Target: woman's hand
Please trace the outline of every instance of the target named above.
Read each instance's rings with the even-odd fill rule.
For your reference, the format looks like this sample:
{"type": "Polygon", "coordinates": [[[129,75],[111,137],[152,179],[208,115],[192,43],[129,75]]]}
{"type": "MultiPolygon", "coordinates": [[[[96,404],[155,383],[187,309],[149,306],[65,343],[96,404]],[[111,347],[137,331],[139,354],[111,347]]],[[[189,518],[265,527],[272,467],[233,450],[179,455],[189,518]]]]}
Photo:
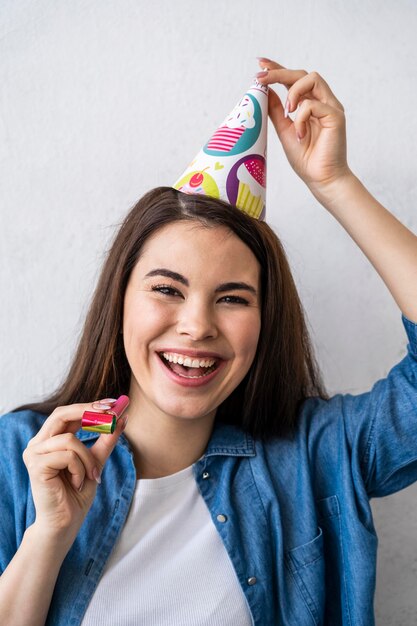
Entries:
{"type": "Polygon", "coordinates": [[[80,404],[58,407],[47,419],[38,433],[29,443],[23,454],[23,458],[29,474],[36,513],[35,527],[42,536],[52,540],[61,539],[71,545],[86,515],[92,504],[103,467],[115,446],[120,435],[126,425],[126,417],[118,419],[114,434],[102,434],[91,448],[87,448],[74,434],[81,426],[81,421],[84,411],[98,409],[105,410],[111,407],[113,400],[98,403],[80,404]]]}
{"type": "Polygon", "coordinates": [[[269,95],[269,113],[290,164],[315,195],[320,195],[336,181],[351,173],[347,163],[345,122],[344,109],[322,77],[315,72],[309,73],[302,70],[289,70],[268,59],[260,59],[259,63],[262,69],[266,68],[268,72],[263,76],[258,74],[257,80],[266,85],[281,83],[288,89],[287,100],[284,106],[276,93],[271,89],[269,95]],[[287,114],[296,112],[294,122],[287,114]]]}

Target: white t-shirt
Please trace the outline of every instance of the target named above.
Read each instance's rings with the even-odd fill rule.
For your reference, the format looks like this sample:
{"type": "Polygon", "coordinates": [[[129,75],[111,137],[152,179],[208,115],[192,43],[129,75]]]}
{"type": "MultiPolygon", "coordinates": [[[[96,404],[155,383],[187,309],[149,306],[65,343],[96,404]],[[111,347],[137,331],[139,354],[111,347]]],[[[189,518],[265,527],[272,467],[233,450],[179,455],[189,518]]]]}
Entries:
{"type": "Polygon", "coordinates": [[[137,484],[130,511],[124,528],[111,556],[82,622],[82,626],[252,626],[253,622],[249,608],[232,564],[194,479],[191,466],[173,475],[155,479],[140,479],[137,484]]]}

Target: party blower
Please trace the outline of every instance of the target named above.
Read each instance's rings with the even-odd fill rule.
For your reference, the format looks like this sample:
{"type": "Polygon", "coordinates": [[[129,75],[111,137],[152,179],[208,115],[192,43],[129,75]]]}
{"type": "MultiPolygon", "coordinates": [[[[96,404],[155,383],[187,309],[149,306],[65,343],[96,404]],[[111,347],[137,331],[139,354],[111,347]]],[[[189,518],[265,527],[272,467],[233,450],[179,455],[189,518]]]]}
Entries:
{"type": "Polygon", "coordinates": [[[125,395],[121,395],[110,409],[102,412],[86,411],[83,414],[81,424],[81,429],[88,431],[109,434],[113,433],[115,429],[117,421],[121,416],[129,404],[129,398],[125,395]]]}

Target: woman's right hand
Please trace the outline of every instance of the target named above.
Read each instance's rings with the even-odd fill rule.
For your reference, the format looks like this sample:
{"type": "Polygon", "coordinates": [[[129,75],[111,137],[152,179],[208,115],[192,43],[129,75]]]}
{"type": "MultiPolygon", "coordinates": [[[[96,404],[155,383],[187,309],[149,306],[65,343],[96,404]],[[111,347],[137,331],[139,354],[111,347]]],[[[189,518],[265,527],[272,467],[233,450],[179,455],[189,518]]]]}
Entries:
{"type": "Polygon", "coordinates": [[[285,108],[276,92],[271,89],[269,93],[269,113],[290,164],[315,195],[320,196],[333,187],[333,183],[352,175],[347,162],[345,118],[343,106],[336,97],[325,80],[316,72],[308,73],[303,70],[290,70],[271,60],[263,58],[259,60],[260,67],[266,70],[257,75],[258,81],[265,85],[283,84],[288,90],[285,108]],[[296,112],[294,122],[288,114],[293,112],[296,112]]]}
{"type": "Polygon", "coordinates": [[[29,443],[23,454],[23,458],[29,474],[36,513],[36,519],[34,525],[42,535],[56,541],[58,539],[72,544],[85,517],[92,504],[104,465],[115,446],[126,424],[126,417],[119,419],[113,434],[101,434],[92,447],[88,449],[74,434],[80,429],[82,416],[85,410],[104,410],[115,401],[106,401],[100,403],[76,404],[59,407],[47,418],[39,432],[29,443]]]}

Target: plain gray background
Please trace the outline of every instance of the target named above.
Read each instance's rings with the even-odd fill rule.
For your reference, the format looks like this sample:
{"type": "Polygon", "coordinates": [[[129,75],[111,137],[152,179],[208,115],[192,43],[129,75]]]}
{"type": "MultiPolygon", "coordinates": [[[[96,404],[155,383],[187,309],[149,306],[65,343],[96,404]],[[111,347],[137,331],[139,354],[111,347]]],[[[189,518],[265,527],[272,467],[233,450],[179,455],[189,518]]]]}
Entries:
{"type": "MultiPolygon", "coordinates": [[[[131,0],[2,0],[0,7],[0,251],[1,413],[28,400],[38,399],[54,388],[67,368],[108,243],[125,213],[146,190],[158,185],[171,185],[244,93],[258,68],[255,56],[268,56],[289,67],[320,71],[347,111],[349,158],[351,167],[381,202],[417,233],[417,131],[415,110],[417,90],[417,4],[413,1],[347,0],[231,1],[184,0],[143,2],[131,0]]],[[[343,230],[313,199],[288,164],[270,126],[267,200],[268,221],[282,236],[312,328],[315,345],[329,391],[361,392],[367,389],[404,355],[406,344],[399,313],[382,282],[343,230]]],[[[373,504],[380,541],[376,603],[377,624],[384,626],[417,624],[417,489],[413,487],[373,504]]]]}

